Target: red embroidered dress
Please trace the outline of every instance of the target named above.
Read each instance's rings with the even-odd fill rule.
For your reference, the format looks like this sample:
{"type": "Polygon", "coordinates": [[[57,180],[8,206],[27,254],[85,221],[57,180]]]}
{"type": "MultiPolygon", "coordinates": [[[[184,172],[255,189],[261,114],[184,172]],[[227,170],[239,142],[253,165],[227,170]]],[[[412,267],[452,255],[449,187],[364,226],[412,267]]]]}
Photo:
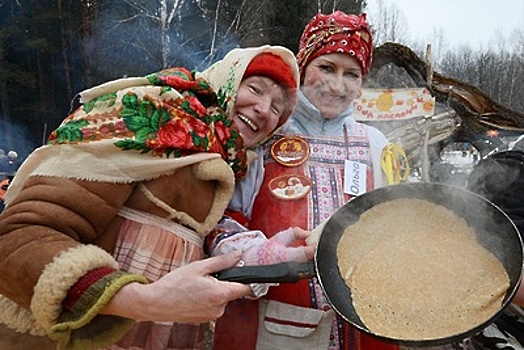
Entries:
{"type": "MultiPolygon", "coordinates": [[[[309,146],[309,155],[306,161],[298,166],[287,166],[280,164],[273,159],[268,144],[264,153],[265,172],[263,183],[255,201],[249,228],[261,230],[269,237],[286,228],[296,226],[311,230],[319,225],[341,206],[349,200],[350,196],[344,193],[344,165],[346,160],[357,161],[366,165],[366,187],[368,191],[376,187],[377,169],[380,174],[379,154],[388,141],[377,130],[355,122],[344,122],[342,117],[339,121],[331,121],[327,134],[333,136],[311,136],[312,123],[309,130],[300,130],[300,127],[285,129],[287,136],[298,136],[306,141],[309,146]],[[270,192],[270,182],[285,174],[301,175],[310,179],[311,188],[305,197],[293,200],[283,200],[270,192]],[[349,135],[345,138],[342,130],[345,123],[349,135]]],[[[224,316],[219,319],[216,326],[215,349],[266,349],[271,348],[334,349],[398,349],[398,346],[381,342],[358,331],[340,318],[330,307],[315,277],[290,284],[281,284],[277,287],[271,287],[267,295],[257,301],[245,300],[236,301],[229,304],[224,316]]],[[[310,114],[305,112],[303,99],[299,99],[298,114],[297,110],[289,123],[295,126],[299,123],[306,125],[305,121],[310,114]]]]}

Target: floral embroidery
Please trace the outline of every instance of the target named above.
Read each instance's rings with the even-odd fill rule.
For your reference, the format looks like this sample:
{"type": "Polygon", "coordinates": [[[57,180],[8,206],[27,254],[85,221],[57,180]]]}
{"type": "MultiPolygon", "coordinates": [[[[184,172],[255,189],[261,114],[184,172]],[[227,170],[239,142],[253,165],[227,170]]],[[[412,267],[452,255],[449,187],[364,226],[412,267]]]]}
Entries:
{"type": "Polygon", "coordinates": [[[240,63],[237,59],[233,64],[229,71],[228,78],[225,85],[220,88],[217,93],[218,97],[217,103],[222,109],[226,111],[228,105],[232,100],[231,96],[236,96],[236,92],[234,86],[235,79],[236,75],[235,72],[236,68],[240,63]]]}
{"type": "MultiPolygon", "coordinates": [[[[146,77],[151,84],[160,87],[159,95],[146,93],[142,98],[136,92],[137,88],[128,91],[119,98],[116,92],[97,97],[83,106],[50,135],[48,143],[52,145],[70,143],[90,142],[103,139],[115,139],[115,146],[126,151],[138,151],[142,154],[150,153],[154,156],[180,157],[199,152],[209,152],[218,153],[231,166],[237,177],[244,177],[247,170],[247,160],[245,147],[236,126],[231,119],[218,104],[218,95],[203,78],[195,79],[193,73],[184,68],[172,68],[146,77]],[[173,89],[180,93],[179,98],[161,97],[173,89]]],[[[230,98],[223,96],[226,101],[230,98]]]]}
{"type": "MultiPolygon", "coordinates": [[[[88,121],[84,120],[80,120],[78,121],[70,121],[56,130],[52,132],[49,138],[49,141],[55,141],[58,143],[63,143],[79,141],[84,140],[82,128],[89,125],[88,121]]],[[[88,136],[92,134],[91,132],[87,132],[88,136]]]]}
{"type": "Polygon", "coordinates": [[[95,106],[98,102],[107,102],[107,105],[110,107],[114,105],[116,101],[117,94],[115,93],[111,93],[101,96],[100,96],[84,104],[84,111],[87,113],[91,112],[95,106]]]}

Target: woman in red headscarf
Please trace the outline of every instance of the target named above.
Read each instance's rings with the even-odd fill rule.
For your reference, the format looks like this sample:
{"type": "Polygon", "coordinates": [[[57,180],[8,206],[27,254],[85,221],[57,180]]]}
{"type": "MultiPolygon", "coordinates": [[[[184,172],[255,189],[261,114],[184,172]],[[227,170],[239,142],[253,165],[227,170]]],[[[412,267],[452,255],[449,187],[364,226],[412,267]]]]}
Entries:
{"type": "MultiPolygon", "coordinates": [[[[350,15],[337,11],[328,15],[316,14],[306,27],[301,37],[297,58],[301,75],[301,85],[295,110],[279,134],[264,146],[263,156],[265,173],[261,184],[253,186],[259,189],[252,211],[246,210],[242,213],[248,218],[250,228],[260,230],[270,237],[291,225],[311,230],[317,227],[352,197],[386,184],[386,179],[380,165],[380,155],[388,142],[385,136],[375,128],[356,122],[352,116],[352,103],[370,69],[372,56],[372,38],[365,15],[350,15]],[[345,170],[349,166],[358,169],[361,179],[358,186],[345,186],[345,170]]],[[[387,344],[357,331],[339,317],[330,306],[315,277],[295,283],[271,287],[267,295],[257,301],[241,300],[229,304],[224,315],[216,323],[215,349],[397,349],[396,345],[387,344]]]]}

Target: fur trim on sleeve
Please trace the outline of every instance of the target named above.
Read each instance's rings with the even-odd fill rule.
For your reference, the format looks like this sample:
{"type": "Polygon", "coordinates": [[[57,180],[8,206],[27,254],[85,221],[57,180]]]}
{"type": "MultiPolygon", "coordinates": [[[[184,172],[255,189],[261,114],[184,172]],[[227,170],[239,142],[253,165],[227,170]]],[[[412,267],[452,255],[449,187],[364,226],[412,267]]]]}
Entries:
{"type": "Polygon", "coordinates": [[[37,323],[33,314],[28,310],[22,307],[11,300],[1,295],[0,296],[0,323],[5,325],[9,328],[21,333],[29,333],[36,336],[42,336],[46,335],[46,330],[37,323]]]}
{"type": "Polygon", "coordinates": [[[64,252],[55,258],[52,263],[48,264],[44,270],[34,290],[34,294],[31,304],[31,309],[38,323],[48,330],[56,323],[62,310],[62,303],[65,298],[70,287],[76,283],[78,279],[93,269],[106,266],[118,269],[118,264],[108,252],[94,245],[82,245],[75,248],[72,248],[64,252]]]}
{"type": "Polygon", "coordinates": [[[64,310],[57,324],[54,325],[48,335],[53,340],[58,344],[58,349],[95,349],[106,347],[117,342],[127,333],[134,323],[134,320],[118,316],[98,314],[100,311],[119,290],[126,285],[134,282],[143,283],[147,283],[147,279],[143,276],[119,271],[106,276],[91,286],[84,294],[80,301],[76,303],[72,310],[64,310]]]}

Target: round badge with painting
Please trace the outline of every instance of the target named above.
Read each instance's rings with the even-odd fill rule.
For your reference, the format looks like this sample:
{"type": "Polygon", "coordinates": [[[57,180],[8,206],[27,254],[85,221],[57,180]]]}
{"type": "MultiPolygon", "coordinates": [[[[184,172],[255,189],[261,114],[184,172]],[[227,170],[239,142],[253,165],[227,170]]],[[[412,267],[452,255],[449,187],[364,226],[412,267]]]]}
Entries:
{"type": "Polygon", "coordinates": [[[271,147],[271,154],[274,160],[280,164],[288,167],[292,167],[300,165],[306,161],[309,156],[310,151],[308,143],[303,139],[299,137],[295,136],[287,136],[281,138],[274,143],[271,147]]]}
{"type": "Polygon", "coordinates": [[[312,185],[311,180],[307,177],[302,175],[294,174],[285,174],[277,177],[271,180],[268,185],[271,193],[276,197],[282,200],[295,200],[303,198],[311,189],[312,185]]]}

